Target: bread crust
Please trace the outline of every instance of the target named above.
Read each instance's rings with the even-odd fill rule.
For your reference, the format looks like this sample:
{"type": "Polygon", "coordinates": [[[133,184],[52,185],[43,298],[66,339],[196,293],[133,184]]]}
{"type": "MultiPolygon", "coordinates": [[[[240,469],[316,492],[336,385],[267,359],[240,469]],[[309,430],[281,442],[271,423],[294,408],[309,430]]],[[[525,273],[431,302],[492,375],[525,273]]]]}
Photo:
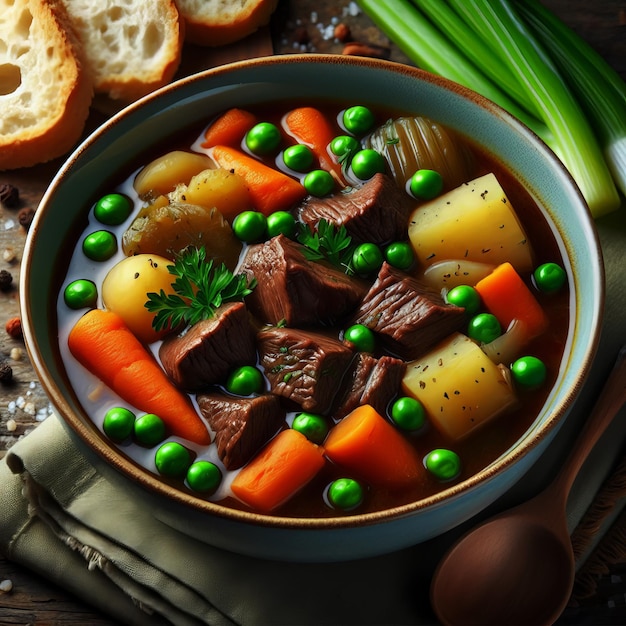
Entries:
{"type": "Polygon", "coordinates": [[[211,12],[207,9],[202,14],[195,9],[198,3],[193,0],[179,0],[178,4],[180,12],[185,19],[186,35],[186,41],[193,44],[210,47],[215,47],[229,44],[242,39],[269,23],[270,19],[278,4],[278,0],[233,0],[232,2],[224,1],[223,5],[231,5],[227,11],[221,12],[217,11],[211,12]]]}
{"type": "Polygon", "coordinates": [[[19,68],[20,85],[0,96],[0,169],[6,170],[29,166],[48,161],[65,154],[76,145],[82,135],[93,97],[93,86],[85,67],[80,45],[62,4],[57,0],[16,0],[1,8],[4,12],[15,11],[16,21],[7,20],[0,28],[0,40],[9,45],[0,63],[19,68]],[[37,98],[45,98],[43,103],[37,98]]]}

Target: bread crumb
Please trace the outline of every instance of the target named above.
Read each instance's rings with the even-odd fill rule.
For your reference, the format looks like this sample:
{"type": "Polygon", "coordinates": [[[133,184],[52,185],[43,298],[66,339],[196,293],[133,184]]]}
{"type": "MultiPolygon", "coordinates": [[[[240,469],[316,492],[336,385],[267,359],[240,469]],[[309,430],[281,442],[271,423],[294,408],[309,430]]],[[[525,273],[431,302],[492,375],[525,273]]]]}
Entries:
{"type": "Polygon", "coordinates": [[[17,423],[14,419],[10,418],[12,419],[8,419],[6,423],[6,427],[8,432],[15,432],[17,428],[17,423]]]}
{"type": "Polygon", "coordinates": [[[6,579],[1,581],[0,582],[0,592],[6,593],[10,592],[13,588],[13,584],[11,580],[10,579],[6,579]]]}

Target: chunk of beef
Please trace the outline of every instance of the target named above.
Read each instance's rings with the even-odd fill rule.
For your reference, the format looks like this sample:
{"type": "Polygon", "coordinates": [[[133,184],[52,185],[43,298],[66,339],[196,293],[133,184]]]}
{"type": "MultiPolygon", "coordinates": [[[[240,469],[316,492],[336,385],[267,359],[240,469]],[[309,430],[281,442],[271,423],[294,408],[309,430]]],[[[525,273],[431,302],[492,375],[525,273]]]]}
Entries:
{"type": "Polygon", "coordinates": [[[269,381],[271,392],[297,403],[303,410],[326,413],[331,407],[337,391],[353,357],[353,353],[351,349],[338,340],[321,334],[292,328],[272,328],[261,331],[257,336],[260,362],[269,381]]]}
{"type": "Polygon", "coordinates": [[[386,355],[378,358],[366,353],[359,353],[353,364],[348,376],[344,378],[342,388],[337,396],[340,400],[336,407],[332,412],[334,418],[340,419],[362,404],[369,404],[379,413],[384,415],[388,405],[398,392],[405,369],[405,364],[403,360],[386,355]]]}
{"type": "Polygon", "coordinates": [[[454,331],[460,330],[466,321],[464,308],[446,304],[440,293],[425,285],[415,278],[391,266],[385,262],[381,268],[376,280],[360,306],[352,322],[362,324],[379,334],[386,348],[392,353],[407,359],[416,358],[454,331]]]}
{"type": "Polygon", "coordinates": [[[381,244],[394,240],[405,239],[407,235],[407,225],[412,203],[409,196],[388,176],[378,172],[360,187],[322,198],[311,197],[299,209],[299,219],[313,229],[322,218],[336,225],[343,225],[356,243],[369,242],[381,244]]]}
{"type": "Polygon", "coordinates": [[[273,435],[278,432],[285,420],[285,410],[281,407],[280,400],[274,395],[266,394],[254,397],[236,397],[216,392],[199,394],[197,398],[199,409],[215,433],[215,441],[218,454],[227,470],[238,469],[250,460],[273,435]]]}
{"type": "Polygon", "coordinates": [[[166,337],[159,350],[159,356],[163,367],[175,384],[186,391],[193,392],[202,390],[213,384],[222,382],[233,367],[256,362],[255,333],[250,321],[246,306],[243,302],[233,302],[220,306],[213,317],[195,324],[184,333],[166,337]]]}
{"type": "Polygon", "coordinates": [[[277,324],[283,320],[288,325],[301,326],[334,322],[355,309],[367,291],[367,285],[360,280],[351,278],[341,271],[327,265],[307,260],[302,252],[304,246],[280,235],[264,243],[250,246],[239,269],[249,277],[256,277],[258,284],[246,300],[247,305],[262,323],[277,324]]]}

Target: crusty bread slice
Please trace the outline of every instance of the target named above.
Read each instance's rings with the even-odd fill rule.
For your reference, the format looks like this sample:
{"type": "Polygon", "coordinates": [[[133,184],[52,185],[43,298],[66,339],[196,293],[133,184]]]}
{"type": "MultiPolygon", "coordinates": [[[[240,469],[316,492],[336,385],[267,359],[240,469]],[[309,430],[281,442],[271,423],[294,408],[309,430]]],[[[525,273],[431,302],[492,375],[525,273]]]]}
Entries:
{"type": "Polygon", "coordinates": [[[0,169],[5,170],[28,166],[53,159],[69,151],[80,138],[88,114],[93,92],[91,82],[82,64],[80,47],[63,8],[57,0],[0,0],[0,169]]]}
{"type": "Polygon", "coordinates": [[[88,66],[92,72],[96,93],[103,93],[114,99],[130,102],[168,83],[174,75],[180,62],[184,37],[184,23],[173,0],[63,0],[69,15],[83,45],[88,66]]]}
{"type": "Polygon", "coordinates": [[[186,41],[199,45],[208,46],[222,46],[240,40],[254,32],[260,27],[268,24],[271,16],[278,4],[278,0],[177,0],[179,10],[185,20],[186,28],[186,41]]]}

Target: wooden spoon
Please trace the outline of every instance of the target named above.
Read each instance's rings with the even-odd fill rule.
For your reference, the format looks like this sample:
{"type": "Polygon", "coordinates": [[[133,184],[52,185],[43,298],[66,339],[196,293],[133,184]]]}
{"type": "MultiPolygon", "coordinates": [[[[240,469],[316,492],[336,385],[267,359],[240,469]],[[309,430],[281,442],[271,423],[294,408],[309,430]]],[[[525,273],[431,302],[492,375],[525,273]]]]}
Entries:
{"type": "Polygon", "coordinates": [[[594,408],[554,481],[538,495],[526,502],[498,515],[469,531],[447,552],[435,571],[430,589],[432,607],[443,624],[469,626],[474,624],[484,626],[513,624],[536,625],[553,623],[562,612],[571,595],[575,572],[575,563],[566,517],[566,504],[571,487],[586,458],[626,401],[626,346],[623,346],[594,408]]]}

